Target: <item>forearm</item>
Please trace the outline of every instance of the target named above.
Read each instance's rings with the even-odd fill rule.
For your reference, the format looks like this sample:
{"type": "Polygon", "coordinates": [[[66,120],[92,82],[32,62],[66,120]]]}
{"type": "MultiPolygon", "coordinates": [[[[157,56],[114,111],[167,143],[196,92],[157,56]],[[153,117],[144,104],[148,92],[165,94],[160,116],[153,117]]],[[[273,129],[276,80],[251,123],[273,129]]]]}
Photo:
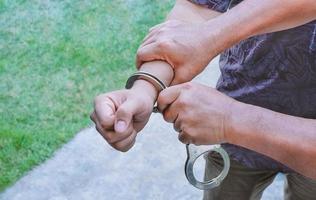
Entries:
{"type": "Polygon", "coordinates": [[[173,8],[168,15],[166,19],[167,20],[178,20],[193,23],[200,22],[204,22],[208,20],[212,19],[220,15],[221,13],[192,3],[187,0],[177,0],[174,7],[173,8]]]}
{"type": "Polygon", "coordinates": [[[298,172],[304,175],[316,179],[316,120],[296,117],[275,112],[259,107],[241,103],[237,103],[232,112],[233,112],[231,116],[236,116],[231,119],[231,125],[227,134],[227,139],[229,143],[235,144],[269,156],[277,160],[298,172]]]}
{"type": "MultiPolygon", "coordinates": [[[[259,0],[245,0],[225,13],[213,20],[209,20],[207,24],[210,33],[215,31],[219,39],[218,44],[218,51],[220,52],[243,40],[255,35],[289,29],[304,24],[316,19],[316,0],[277,0],[279,1],[271,0],[267,0],[263,1],[259,0]],[[215,29],[214,27],[219,27],[215,29]]],[[[211,44],[214,41],[210,41],[211,44]]]]}

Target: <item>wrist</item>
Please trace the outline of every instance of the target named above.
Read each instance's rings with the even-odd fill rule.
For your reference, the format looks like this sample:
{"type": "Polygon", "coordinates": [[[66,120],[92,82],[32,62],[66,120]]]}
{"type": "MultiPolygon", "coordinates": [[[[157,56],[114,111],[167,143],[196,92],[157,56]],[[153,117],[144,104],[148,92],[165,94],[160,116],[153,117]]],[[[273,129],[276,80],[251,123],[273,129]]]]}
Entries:
{"type": "Polygon", "coordinates": [[[150,98],[150,100],[154,103],[156,100],[158,96],[158,92],[155,86],[151,83],[145,80],[140,79],[135,81],[131,90],[140,95],[146,97],[150,98]]]}
{"type": "Polygon", "coordinates": [[[205,22],[205,26],[206,30],[204,36],[206,42],[203,44],[208,46],[208,51],[213,51],[208,53],[217,55],[224,51],[226,49],[236,44],[242,40],[246,38],[247,33],[245,28],[239,24],[233,23],[231,23],[235,21],[230,19],[232,17],[231,14],[225,13],[220,16],[205,22]]]}
{"type": "Polygon", "coordinates": [[[225,134],[224,133],[225,139],[225,141],[231,144],[235,144],[238,145],[240,140],[241,140],[245,139],[243,133],[247,132],[246,128],[247,129],[251,127],[252,120],[250,119],[253,117],[251,113],[252,112],[252,108],[253,106],[233,100],[229,108],[230,112],[226,119],[225,134]]]}

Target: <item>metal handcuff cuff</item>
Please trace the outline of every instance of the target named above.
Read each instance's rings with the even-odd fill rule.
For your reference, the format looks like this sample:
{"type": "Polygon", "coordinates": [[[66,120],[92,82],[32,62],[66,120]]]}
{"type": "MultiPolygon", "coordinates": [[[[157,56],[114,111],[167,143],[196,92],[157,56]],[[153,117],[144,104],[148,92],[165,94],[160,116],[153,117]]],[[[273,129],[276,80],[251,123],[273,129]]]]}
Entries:
{"type": "MultiPolygon", "coordinates": [[[[230,161],[229,157],[227,153],[219,144],[215,145],[204,145],[198,146],[191,144],[186,144],[187,159],[185,163],[185,173],[186,177],[190,184],[199,189],[204,190],[208,190],[213,188],[219,186],[224,179],[227,175],[230,167],[230,161]],[[220,174],[216,177],[206,181],[202,182],[197,180],[194,174],[193,169],[195,161],[201,156],[210,152],[216,152],[220,154],[223,159],[224,163],[224,167],[220,174]]],[[[130,89],[133,85],[135,81],[140,79],[145,80],[149,82],[155,86],[159,92],[167,88],[163,82],[153,75],[147,72],[139,71],[130,76],[126,83],[125,88],[130,89]]],[[[159,112],[157,106],[154,106],[153,111],[155,113],[159,112]]]]}

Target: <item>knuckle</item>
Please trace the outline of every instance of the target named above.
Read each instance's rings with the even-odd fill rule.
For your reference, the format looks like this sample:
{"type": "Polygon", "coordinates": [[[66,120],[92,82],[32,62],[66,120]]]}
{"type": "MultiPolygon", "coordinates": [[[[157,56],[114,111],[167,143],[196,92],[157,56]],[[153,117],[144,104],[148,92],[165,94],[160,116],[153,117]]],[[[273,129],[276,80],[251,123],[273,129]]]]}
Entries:
{"type": "Polygon", "coordinates": [[[123,107],[121,105],[117,111],[118,116],[124,116],[128,118],[132,117],[130,116],[131,114],[129,110],[127,109],[129,108],[123,107]]]}
{"type": "Polygon", "coordinates": [[[140,68],[143,61],[143,59],[141,55],[137,53],[135,57],[137,57],[135,59],[136,63],[135,61],[136,65],[136,68],[139,69],[140,68]]]}
{"type": "MultiPolygon", "coordinates": [[[[175,82],[179,84],[186,82],[186,80],[187,80],[185,76],[181,75],[176,75],[174,79],[175,82]]],[[[177,72],[178,71],[174,72],[177,73],[177,72]]]]}
{"type": "Polygon", "coordinates": [[[180,131],[180,127],[175,123],[174,122],[173,127],[176,132],[179,132],[180,131]]]}
{"type": "Polygon", "coordinates": [[[104,94],[99,94],[101,95],[97,95],[94,99],[94,106],[96,109],[97,105],[100,105],[101,102],[105,100],[106,95],[104,94]]]}
{"type": "Polygon", "coordinates": [[[136,53],[136,59],[138,59],[138,60],[142,58],[143,51],[142,48],[139,48],[136,53]]]}
{"type": "Polygon", "coordinates": [[[186,107],[187,103],[187,102],[186,98],[181,97],[183,98],[179,98],[177,101],[178,106],[182,108],[185,107],[186,107]]]}
{"type": "Polygon", "coordinates": [[[184,133],[180,133],[178,136],[179,141],[185,144],[187,143],[186,137],[184,133]]]}
{"type": "Polygon", "coordinates": [[[167,31],[167,27],[166,26],[162,26],[157,32],[158,35],[160,36],[165,32],[167,31]]]}
{"type": "Polygon", "coordinates": [[[171,41],[169,40],[162,40],[158,42],[158,45],[157,43],[158,48],[163,49],[170,49],[172,44],[171,45],[171,41]]]}
{"type": "Polygon", "coordinates": [[[172,121],[171,117],[171,113],[167,111],[166,110],[163,114],[163,117],[165,121],[171,123],[172,121]]]}
{"type": "Polygon", "coordinates": [[[97,104],[101,101],[102,97],[102,95],[97,95],[94,100],[94,103],[97,104]]]}
{"type": "Polygon", "coordinates": [[[157,99],[157,103],[158,105],[163,104],[166,102],[166,98],[164,94],[164,90],[162,91],[161,91],[157,99]]]}
{"type": "Polygon", "coordinates": [[[115,149],[119,151],[124,152],[125,149],[125,153],[127,151],[126,146],[120,142],[116,142],[118,143],[114,143],[110,145],[115,149]]]}
{"type": "Polygon", "coordinates": [[[103,120],[99,122],[102,129],[106,130],[106,129],[110,128],[110,126],[107,121],[103,120]]]}

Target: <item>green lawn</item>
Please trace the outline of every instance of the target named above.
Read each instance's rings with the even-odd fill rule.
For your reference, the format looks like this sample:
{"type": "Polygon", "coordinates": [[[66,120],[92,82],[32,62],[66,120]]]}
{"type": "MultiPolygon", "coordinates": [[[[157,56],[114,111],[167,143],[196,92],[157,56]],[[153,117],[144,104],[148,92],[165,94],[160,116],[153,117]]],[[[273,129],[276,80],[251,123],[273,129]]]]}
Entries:
{"type": "Polygon", "coordinates": [[[90,124],[89,114],[92,109],[92,101],[95,95],[107,91],[123,87],[126,79],[134,70],[134,61],[136,49],[150,26],[162,21],[167,11],[171,8],[173,1],[169,0],[83,0],[52,1],[18,0],[0,0],[0,191],[14,182],[30,169],[51,156],[56,149],[73,137],[76,132],[90,124]]]}

